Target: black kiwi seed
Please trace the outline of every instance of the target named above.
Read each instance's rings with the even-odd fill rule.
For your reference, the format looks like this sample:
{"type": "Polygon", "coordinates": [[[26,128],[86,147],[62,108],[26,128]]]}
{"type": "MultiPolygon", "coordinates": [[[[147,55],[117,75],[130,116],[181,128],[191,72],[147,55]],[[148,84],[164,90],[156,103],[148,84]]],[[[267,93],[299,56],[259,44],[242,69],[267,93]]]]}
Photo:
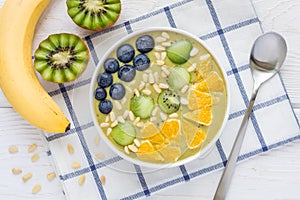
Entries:
{"type": "Polygon", "coordinates": [[[77,25],[83,28],[91,30],[99,31],[107,28],[111,26],[116,22],[119,17],[121,10],[121,0],[67,0],[68,14],[77,25]]]}
{"type": "Polygon", "coordinates": [[[83,40],[79,37],[75,35],[66,33],[59,34],[54,34],[49,36],[48,38],[41,42],[38,48],[35,52],[34,57],[35,57],[34,64],[35,69],[38,71],[45,80],[57,83],[61,83],[68,82],[74,80],[82,74],[86,67],[89,59],[89,51],[87,46],[83,40]]]}
{"type": "Polygon", "coordinates": [[[180,106],[180,99],[178,95],[173,91],[169,89],[162,91],[159,95],[157,101],[159,106],[162,111],[168,114],[174,113],[175,112],[179,110],[180,106]]]}

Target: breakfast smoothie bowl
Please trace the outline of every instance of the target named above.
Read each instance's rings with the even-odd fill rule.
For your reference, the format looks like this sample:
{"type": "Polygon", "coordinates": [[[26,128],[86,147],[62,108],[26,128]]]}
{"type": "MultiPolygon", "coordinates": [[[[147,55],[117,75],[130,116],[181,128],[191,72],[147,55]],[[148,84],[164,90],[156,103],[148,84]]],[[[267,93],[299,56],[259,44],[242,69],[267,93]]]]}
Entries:
{"type": "Polygon", "coordinates": [[[93,121],[99,133],[108,146],[121,157],[133,163],[148,167],[178,166],[205,154],[220,136],[228,115],[229,94],[226,76],[216,59],[206,46],[196,37],[186,32],[177,29],[167,28],[150,28],[132,33],[118,42],[106,52],[99,63],[92,78],[90,90],[90,104],[93,121]]]}

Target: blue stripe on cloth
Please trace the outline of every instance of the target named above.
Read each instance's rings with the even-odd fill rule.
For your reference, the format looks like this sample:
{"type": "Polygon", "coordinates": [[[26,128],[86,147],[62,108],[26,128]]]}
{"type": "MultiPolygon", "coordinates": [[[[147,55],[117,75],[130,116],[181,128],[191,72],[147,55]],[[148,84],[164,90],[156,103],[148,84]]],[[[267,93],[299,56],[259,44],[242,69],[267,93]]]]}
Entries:
{"type": "MultiPolygon", "coordinates": [[[[253,110],[254,111],[259,110],[263,108],[268,107],[273,105],[284,101],[288,99],[288,98],[286,94],[281,96],[267,101],[254,105],[253,110]]],[[[228,120],[234,119],[241,116],[245,114],[246,110],[245,108],[244,110],[238,111],[233,113],[229,115],[228,120]]]]}
{"type": "Polygon", "coordinates": [[[222,160],[223,165],[226,166],[227,162],[227,158],[224,151],[221,143],[219,139],[216,141],[216,146],[220,156],[222,160]]]}
{"type": "MultiPolygon", "coordinates": [[[[190,173],[189,174],[190,179],[196,178],[201,175],[220,169],[224,167],[224,164],[225,163],[221,162],[214,165],[204,168],[198,170],[190,173]]],[[[166,182],[160,184],[153,187],[149,188],[150,193],[156,192],[170,186],[180,183],[185,181],[183,177],[179,177],[166,182]]],[[[282,141],[272,144],[268,146],[268,149],[272,149],[288,143],[296,140],[300,139],[300,134],[296,136],[292,137],[282,141]]],[[[261,148],[244,154],[239,156],[238,158],[238,162],[242,160],[246,159],[263,152],[261,148]]],[[[121,199],[123,200],[130,200],[140,198],[144,196],[144,192],[139,192],[124,198],[121,199]]]]}
{"type": "Polygon", "coordinates": [[[176,28],[177,27],[174,20],[171,12],[169,7],[165,7],[164,10],[167,17],[169,23],[172,28],[176,28]]]}
{"type": "Polygon", "coordinates": [[[242,71],[248,70],[250,68],[249,65],[250,64],[245,64],[247,65],[244,65],[240,67],[236,68],[226,72],[227,76],[230,76],[236,73],[238,73],[242,71]]]}
{"type": "Polygon", "coordinates": [[[135,169],[140,183],[143,189],[143,192],[145,196],[150,196],[150,192],[147,185],[146,181],[141,170],[140,166],[134,164],[135,169]]]}
{"type": "Polygon", "coordinates": [[[189,181],[190,179],[190,178],[185,166],[183,165],[179,166],[180,169],[182,174],[183,174],[183,177],[185,181],[189,181]]]}
{"type": "Polygon", "coordinates": [[[99,59],[95,51],[94,45],[93,44],[91,40],[91,38],[92,37],[89,36],[85,37],[85,39],[90,50],[91,55],[96,66],[97,66],[98,62],[99,64],[99,59]]]}
{"type": "MultiPolygon", "coordinates": [[[[84,137],[81,128],[80,130],[80,125],[76,115],[75,114],[74,110],[73,110],[71,102],[67,92],[63,84],[59,84],[60,90],[61,88],[62,95],[66,104],[68,110],[75,127],[76,127],[78,137],[83,148],[84,153],[87,159],[89,165],[91,169],[95,168],[94,167],[94,163],[90,152],[88,149],[88,146],[84,137]]],[[[105,192],[103,188],[98,174],[96,170],[92,170],[92,172],[92,174],[100,195],[102,198],[103,199],[107,199],[105,192]]]]}
{"type": "MultiPolygon", "coordinates": [[[[214,23],[216,27],[222,44],[229,62],[232,69],[236,69],[237,68],[235,63],[231,52],[229,48],[228,43],[226,39],[219,20],[216,12],[211,0],[206,0],[206,1],[214,23]]],[[[267,147],[264,139],[256,119],[254,113],[251,113],[250,117],[254,128],[258,139],[262,147],[263,151],[267,151],[267,147]]],[[[235,78],[239,87],[241,93],[245,104],[246,105],[248,106],[249,102],[248,98],[246,94],[246,91],[244,87],[240,76],[238,73],[234,73],[235,78]]]]}
{"type": "Polygon", "coordinates": [[[129,21],[126,21],[124,24],[124,25],[126,29],[128,34],[132,33],[133,31],[131,25],[129,21]]]}
{"type": "MultiPolygon", "coordinates": [[[[76,133],[77,130],[82,129],[80,130],[85,130],[89,128],[94,126],[93,122],[89,122],[89,123],[82,125],[82,126],[71,129],[67,132],[63,134],[57,134],[46,137],[46,140],[49,142],[65,136],[76,133]]],[[[254,105],[253,110],[254,111],[256,111],[273,105],[284,101],[288,99],[288,97],[287,95],[283,95],[278,97],[261,103],[254,105]]],[[[228,120],[231,120],[239,117],[245,114],[246,110],[247,109],[245,109],[229,114],[228,120]]]]}
{"type": "MultiPolygon", "coordinates": [[[[65,86],[66,91],[70,91],[74,89],[76,89],[82,86],[89,84],[91,82],[91,78],[88,78],[88,79],[80,81],[76,81],[76,82],[67,86],[65,86]]],[[[60,89],[56,89],[58,90],[54,90],[48,93],[51,97],[61,94],[61,93],[60,89]]]]}
{"type": "Polygon", "coordinates": [[[46,137],[46,140],[49,142],[65,136],[73,134],[80,130],[84,130],[94,126],[94,123],[93,122],[89,122],[89,123],[82,125],[83,126],[73,128],[66,132],[67,133],[61,134],[55,134],[48,137],[46,137]]]}

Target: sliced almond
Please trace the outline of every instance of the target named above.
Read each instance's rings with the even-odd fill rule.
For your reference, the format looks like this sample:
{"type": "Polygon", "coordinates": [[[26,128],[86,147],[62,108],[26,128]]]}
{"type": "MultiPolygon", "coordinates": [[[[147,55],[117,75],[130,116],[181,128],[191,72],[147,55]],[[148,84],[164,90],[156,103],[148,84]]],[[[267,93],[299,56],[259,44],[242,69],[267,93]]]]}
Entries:
{"type": "Polygon", "coordinates": [[[145,89],[141,92],[144,94],[148,96],[151,95],[152,91],[151,93],[151,90],[145,89]]]}
{"type": "Polygon", "coordinates": [[[30,153],[36,150],[38,146],[36,145],[38,144],[31,144],[28,148],[28,153],[30,153]]]}
{"type": "Polygon", "coordinates": [[[22,177],[23,182],[27,182],[28,180],[32,178],[32,173],[28,173],[22,177]]]}
{"type": "Polygon", "coordinates": [[[193,57],[197,55],[199,51],[199,49],[195,47],[193,47],[190,53],[190,56],[193,57]]]}
{"type": "Polygon", "coordinates": [[[31,160],[32,162],[36,162],[40,157],[38,153],[37,153],[33,155],[32,154],[31,160]]]}
{"type": "Polygon", "coordinates": [[[13,168],[12,171],[13,174],[17,175],[22,173],[22,169],[18,168],[13,168]]]}
{"type": "Polygon", "coordinates": [[[71,166],[73,169],[78,169],[82,166],[81,165],[80,163],[75,161],[75,162],[72,163],[71,166]]]}
{"type": "Polygon", "coordinates": [[[114,112],[110,112],[109,116],[110,114],[110,118],[111,122],[114,122],[116,120],[116,116],[114,112]]]}
{"type": "Polygon", "coordinates": [[[49,173],[47,174],[47,178],[50,182],[51,181],[55,178],[56,178],[56,173],[54,172],[49,173]]]}
{"type": "Polygon", "coordinates": [[[101,184],[104,185],[105,185],[106,181],[106,177],[102,175],[100,178],[101,184]]]}
{"type": "Polygon", "coordinates": [[[69,142],[67,145],[68,152],[71,154],[75,153],[74,152],[74,148],[69,142]]]}
{"type": "Polygon", "coordinates": [[[130,153],[128,146],[124,146],[124,152],[129,155],[130,153]]]}
{"type": "Polygon", "coordinates": [[[85,175],[84,174],[80,176],[78,180],[78,183],[79,185],[83,185],[85,181],[85,175]]]}
{"type": "Polygon", "coordinates": [[[170,39],[170,37],[168,33],[164,32],[161,33],[163,34],[161,34],[164,38],[169,39],[170,39]]]}
{"type": "Polygon", "coordinates": [[[118,120],[116,120],[112,123],[111,124],[111,128],[112,128],[118,125],[118,120]]]}
{"type": "Polygon", "coordinates": [[[38,184],[34,186],[32,190],[32,194],[34,194],[38,193],[41,189],[41,185],[38,184]]]}
{"type": "Polygon", "coordinates": [[[162,91],[160,87],[155,83],[154,85],[153,83],[153,87],[154,89],[158,94],[162,92],[160,91],[162,91]]]}
{"type": "Polygon", "coordinates": [[[140,141],[138,139],[134,139],[134,143],[138,148],[140,145],[140,141]]]}
{"type": "Polygon", "coordinates": [[[129,115],[129,111],[127,110],[125,110],[123,114],[123,118],[126,119],[127,119],[128,115],[129,115]]]}
{"type": "Polygon", "coordinates": [[[102,159],[105,158],[105,155],[102,153],[98,153],[94,156],[98,159],[102,159]]]}
{"type": "Polygon", "coordinates": [[[138,148],[134,145],[128,145],[128,149],[133,152],[135,153],[138,152],[138,148]]]}
{"type": "Polygon", "coordinates": [[[101,139],[99,135],[96,135],[94,139],[94,144],[97,145],[99,144],[101,139]]]}
{"type": "Polygon", "coordinates": [[[17,153],[19,150],[17,146],[13,145],[11,146],[10,146],[8,150],[10,154],[11,153],[17,153]]]}
{"type": "Polygon", "coordinates": [[[112,131],[112,128],[108,128],[106,134],[108,137],[112,131]]]}
{"type": "Polygon", "coordinates": [[[158,45],[154,47],[154,50],[159,51],[165,51],[167,49],[165,47],[158,45]]]}

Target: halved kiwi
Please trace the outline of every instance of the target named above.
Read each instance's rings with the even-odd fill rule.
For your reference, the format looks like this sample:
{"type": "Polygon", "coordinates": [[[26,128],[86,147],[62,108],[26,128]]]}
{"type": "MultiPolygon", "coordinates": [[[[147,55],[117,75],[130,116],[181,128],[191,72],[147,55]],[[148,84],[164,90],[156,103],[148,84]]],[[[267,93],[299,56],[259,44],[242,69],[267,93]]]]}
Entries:
{"type": "Polygon", "coordinates": [[[157,101],[158,104],[161,110],[166,113],[169,114],[173,113],[178,111],[180,107],[180,100],[179,96],[172,90],[168,89],[167,90],[163,90],[159,95],[157,101]]]}
{"type": "Polygon", "coordinates": [[[121,10],[121,0],[67,0],[68,14],[76,24],[83,28],[91,30],[98,31],[105,29],[111,26],[116,22],[119,17],[121,10]]]}
{"type": "Polygon", "coordinates": [[[48,38],[41,42],[38,48],[35,52],[34,57],[35,57],[34,64],[35,69],[38,71],[45,80],[57,83],[61,83],[68,82],[74,80],[80,76],[86,68],[89,58],[89,51],[87,46],[83,40],[79,37],[75,35],[66,33],[62,33],[60,34],[51,34],[48,38]]]}

